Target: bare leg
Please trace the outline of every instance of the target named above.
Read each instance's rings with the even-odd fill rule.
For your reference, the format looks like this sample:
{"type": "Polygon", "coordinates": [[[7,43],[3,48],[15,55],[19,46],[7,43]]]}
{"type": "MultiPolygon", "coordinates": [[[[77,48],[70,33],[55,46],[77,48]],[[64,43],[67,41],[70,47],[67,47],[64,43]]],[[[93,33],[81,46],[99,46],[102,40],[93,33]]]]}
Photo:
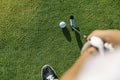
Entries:
{"type": "Polygon", "coordinates": [[[90,48],[83,52],[82,54],[76,61],[68,71],[64,73],[62,77],[61,76],[60,80],[74,80],[77,75],[79,70],[81,69],[82,65],[87,58],[91,55],[96,52],[96,48],[92,47],[90,47],[90,48]]]}

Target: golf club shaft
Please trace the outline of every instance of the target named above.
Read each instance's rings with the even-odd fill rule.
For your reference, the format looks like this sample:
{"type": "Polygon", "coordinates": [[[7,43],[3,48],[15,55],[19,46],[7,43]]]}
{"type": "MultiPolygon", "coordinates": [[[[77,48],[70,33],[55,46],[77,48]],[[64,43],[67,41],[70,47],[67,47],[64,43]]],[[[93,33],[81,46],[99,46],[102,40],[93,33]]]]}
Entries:
{"type": "Polygon", "coordinates": [[[78,30],[74,27],[71,28],[74,29],[77,33],[81,34],[79,30],[78,30]]]}

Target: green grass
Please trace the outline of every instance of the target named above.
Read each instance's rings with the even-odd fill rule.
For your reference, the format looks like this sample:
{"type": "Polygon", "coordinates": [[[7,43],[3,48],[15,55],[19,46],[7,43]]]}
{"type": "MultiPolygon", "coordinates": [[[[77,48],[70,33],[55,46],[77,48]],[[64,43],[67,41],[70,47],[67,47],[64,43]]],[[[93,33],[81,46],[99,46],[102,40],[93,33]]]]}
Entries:
{"type": "MultiPolygon", "coordinates": [[[[71,66],[79,55],[80,51],[75,35],[75,34],[71,29],[69,23],[69,16],[74,14],[76,26],[80,29],[82,34],[86,34],[87,35],[93,31],[93,30],[100,29],[120,29],[120,1],[118,0],[0,0],[0,79],[3,80],[42,80],[40,76],[40,71],[41,67],[45,64],[48,64],[52,66],[56,71],[59,77],[71,66]],[[71,39],[71,41],[66,40],[66,38],[62,31],[58,26],[60,21],[64,21],[67,23],[67,27],[70,33],[71,39]]],[[[83,44],[86,40],[82,38],[82,39],[83,44]]]]}

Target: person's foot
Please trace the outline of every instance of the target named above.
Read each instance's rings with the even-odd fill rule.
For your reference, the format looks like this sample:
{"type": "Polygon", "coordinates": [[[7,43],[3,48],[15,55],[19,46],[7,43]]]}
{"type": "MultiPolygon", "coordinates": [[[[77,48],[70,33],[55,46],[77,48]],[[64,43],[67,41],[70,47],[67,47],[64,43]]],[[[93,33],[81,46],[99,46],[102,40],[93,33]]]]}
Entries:
{"type": "Polygon", "coordinates": [[[41,72],[42,80],[58,80],[58,78],[55,72],[51,66],[47,65],[43,66],[43,68],[41,70],[41,72]]]}

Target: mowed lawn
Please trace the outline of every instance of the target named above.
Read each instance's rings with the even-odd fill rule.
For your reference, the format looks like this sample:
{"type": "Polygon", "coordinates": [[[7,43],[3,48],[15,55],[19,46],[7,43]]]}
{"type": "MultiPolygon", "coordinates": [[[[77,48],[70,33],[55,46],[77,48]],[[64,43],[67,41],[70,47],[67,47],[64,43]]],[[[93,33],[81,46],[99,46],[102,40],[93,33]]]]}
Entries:
{"type": "Polygon", "coordinates": [[[83,38],[84,33],[86,36],[94,30],[99,29],[120,29],[120,0],[0,0],[0,80],[42,80],[40,74],[40,69],[41,69],[43,65],[48,64],[52,66],[56,71],[59,77],[71,66],[80,54],[80,51],[82,44],[79,42],[82,41],[83,45],[86,40],[87,39],[83,38]],[[81,35],[78,34],[71,30],[69,22],[69,16],[72,15],[75,17],[75,21],[76,25],[79,29],[81,31],[81,35]],[[59,28],[59,22],[61,21],[65,21],[67,25],[66,31],[59,28]],[[80,41],[80,36],[81,36],[81,40],[80,41]]]}

